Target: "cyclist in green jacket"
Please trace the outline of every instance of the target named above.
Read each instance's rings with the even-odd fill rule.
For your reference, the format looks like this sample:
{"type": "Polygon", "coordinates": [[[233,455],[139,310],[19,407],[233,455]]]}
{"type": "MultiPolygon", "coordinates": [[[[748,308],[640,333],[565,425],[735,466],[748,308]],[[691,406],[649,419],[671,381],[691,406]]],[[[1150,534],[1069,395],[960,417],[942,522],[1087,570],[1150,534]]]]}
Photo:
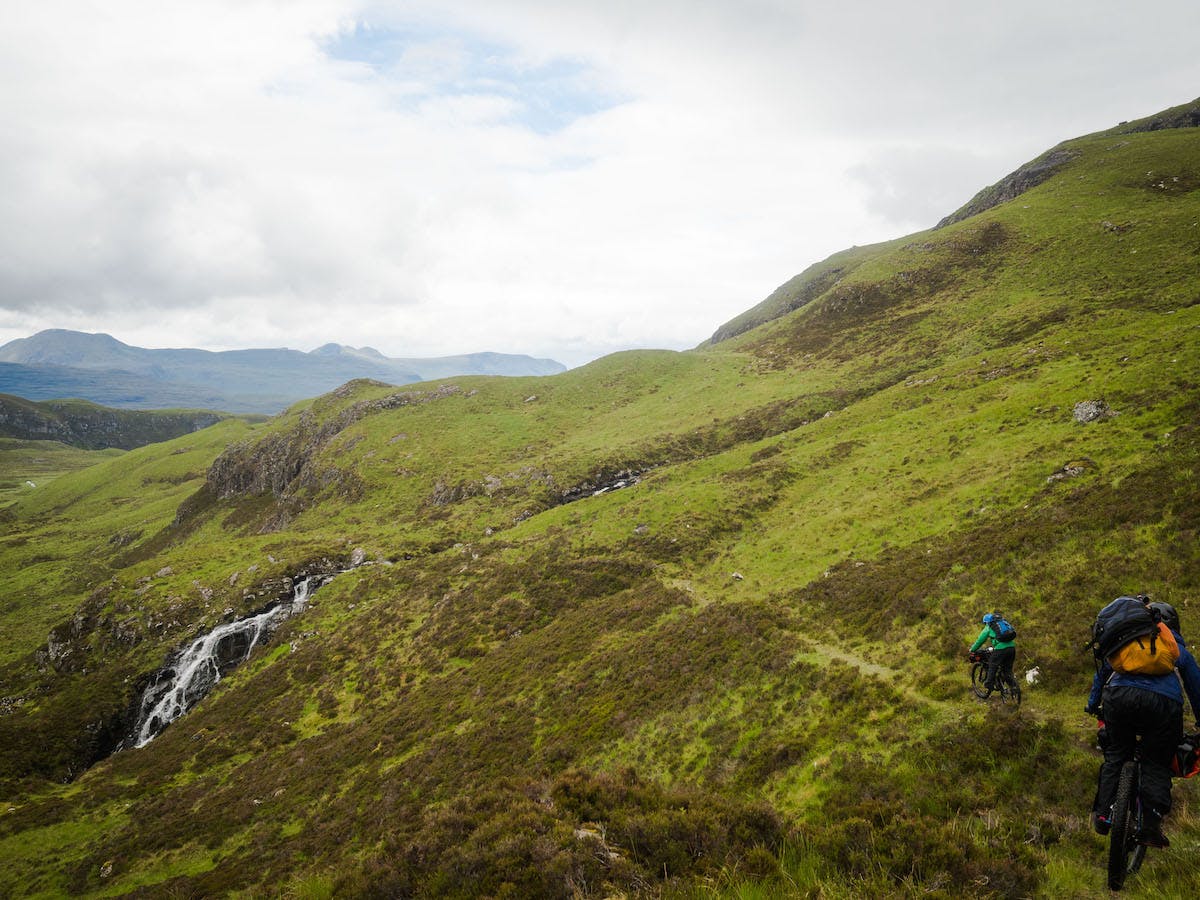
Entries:
{"type": "Polygon", "coordinates": [[[1006,684],[1015,685],[1013,667],[1016,655],[1015,640],[1002,640],[992,624],[999,622],[1000,617],[990,612],[983,615],[982,620],[984,626],[978,637],[970,648],[970,652],[974,652],[990,640],[993,650],[989,656],[988,667],[985,679],[985,687],[988,695],[997,687],[996,679],[998,674],[1006,684]]]}

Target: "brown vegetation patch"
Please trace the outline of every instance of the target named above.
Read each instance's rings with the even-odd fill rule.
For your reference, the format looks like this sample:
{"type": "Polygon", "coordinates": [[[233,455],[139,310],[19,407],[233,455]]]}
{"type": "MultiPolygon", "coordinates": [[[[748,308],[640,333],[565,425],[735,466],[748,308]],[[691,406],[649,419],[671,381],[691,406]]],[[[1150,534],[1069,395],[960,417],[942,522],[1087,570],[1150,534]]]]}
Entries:
{"type": "MultiPolygon", "coordinates": [[[[817,354],[844,362],[876,349],[863,346],[864,335],[875,335],[874,340],[891,348],[902,345],[929,314],[925,306],[931,298],[957,282],[962,271],[996,263],[999,253],[1010,241],[1009,233],[1000,223],[990,222],[979,227],[965,229],[927,248],[938,257],[923,266],[907,269],[881,281],[842,282],[769,335],[747,347],[768,367],[785,368],[805,354],[817,354]]],[[[911,350],[917,358],[927,358],[934,349],[929,339],[923,339],[911,350]]]]}

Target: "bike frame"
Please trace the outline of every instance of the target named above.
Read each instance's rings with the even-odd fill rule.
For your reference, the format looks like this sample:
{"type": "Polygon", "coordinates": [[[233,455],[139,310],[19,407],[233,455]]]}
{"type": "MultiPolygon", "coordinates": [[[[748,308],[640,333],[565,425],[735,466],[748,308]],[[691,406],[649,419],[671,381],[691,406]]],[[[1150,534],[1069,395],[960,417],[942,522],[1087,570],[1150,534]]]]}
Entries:
{"type": "MultiPolygon", "coordinates": [[[[983,686],[986,678],[986,673],[990,663],[990,658],[993,648],[989,647],[968,653],[968,659],[971,663],[971,676],[972,688],[976,697],[987,700],[987,693],[983,686]]],[[[1021,701],[1021,689],[1014,675],[1010,683],[1005,681],[1002,673],[997,674],[999,682],[994,688],[994,692],[998,692],[1002,700],[1007,703],[1014,703],[1019,705],[1021,701]]]]}

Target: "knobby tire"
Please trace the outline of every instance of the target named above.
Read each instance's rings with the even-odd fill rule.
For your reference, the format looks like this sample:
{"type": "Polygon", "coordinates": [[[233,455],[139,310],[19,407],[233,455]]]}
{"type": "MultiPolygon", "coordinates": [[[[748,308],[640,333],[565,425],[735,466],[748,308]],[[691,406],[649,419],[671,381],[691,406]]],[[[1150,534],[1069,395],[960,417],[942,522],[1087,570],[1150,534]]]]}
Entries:
{"type": "MultiPolygon", "coordinates": [[[[980,699],[988,699],[989,695],[986,686],[987,662],[978,662],[973,664],[971,671],[972,690],[975,696],[980,699]]],[[[1004,703],[1019,706],[1021,702],[1021,690],[1019,684],[1015,679],[1008,683],[1004,683],[1002,675],[997,677],[1001,684],[996,689],[1004,703]]]]}
{"type": "Polygon", "coordinates": [[[986,681],[987,667],[985,663],[978,662],[974,664],[971,671],[971,678],[973,693],[980,699],[985,699],[989,696],[986,687],[986,681]]]}
{"type": "Polygon", "coordinates": [[[1137,822],[1136,817],[1136,763],[1127,760],[1121,770],[1112,811],[1112,820],[1109,838],[1108,871],[1108,885],[1111,890],[1121,890],[1127,874],[1138,870],[1144,857],[1145,847],[1136,843],[1137,822]]]}

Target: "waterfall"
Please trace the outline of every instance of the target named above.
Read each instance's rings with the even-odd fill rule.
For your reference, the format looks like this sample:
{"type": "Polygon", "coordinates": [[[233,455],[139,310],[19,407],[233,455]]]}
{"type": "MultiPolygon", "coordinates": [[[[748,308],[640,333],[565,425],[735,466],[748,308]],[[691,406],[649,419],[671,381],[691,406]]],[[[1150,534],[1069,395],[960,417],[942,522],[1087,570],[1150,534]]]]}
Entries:
{"type": "Polygon", "coordinates": [[[144,747],[172,722],[187,712],[206,695],[225,673],[247,659],[257,644],[267,638],[284,620],[303,611],[312,592],[331,579],[333,575],[313,575],[296,582],[291,599],[253,616],[223,624],[198,638],[155,674],[142,695],[136,725],[125,741],[125,746],[144,747]]]}

